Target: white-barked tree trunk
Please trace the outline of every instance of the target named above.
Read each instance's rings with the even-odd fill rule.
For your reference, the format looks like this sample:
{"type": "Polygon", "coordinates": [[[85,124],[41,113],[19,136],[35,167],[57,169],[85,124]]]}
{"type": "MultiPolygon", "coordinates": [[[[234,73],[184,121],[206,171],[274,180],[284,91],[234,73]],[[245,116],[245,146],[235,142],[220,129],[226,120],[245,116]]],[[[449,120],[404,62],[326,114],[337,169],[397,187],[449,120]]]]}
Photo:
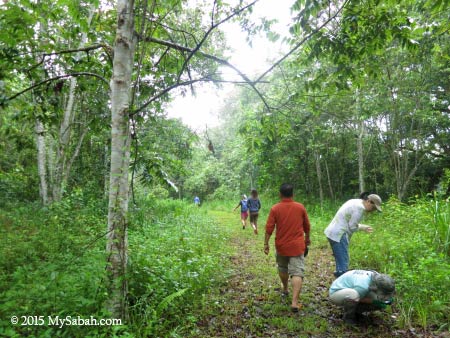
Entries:
{"type": "Polygon", "coordinates": [[[127,216],[128,208],[130,147],[131,141],[129,117],[131,97],[131,81],[135,46],[134,31],[134,0],[117,0],[117,29],[114,47],[113,74],[110,82],[111,92],[111,119],[112,123],[111,136],[111,157],[108,216],[107,254],[108,288],[108,298],[107,308],[114,318],[126,318],[126,311],[127,281],[126,277],[128,241],[127,234],[128,220],[127,216]]]}

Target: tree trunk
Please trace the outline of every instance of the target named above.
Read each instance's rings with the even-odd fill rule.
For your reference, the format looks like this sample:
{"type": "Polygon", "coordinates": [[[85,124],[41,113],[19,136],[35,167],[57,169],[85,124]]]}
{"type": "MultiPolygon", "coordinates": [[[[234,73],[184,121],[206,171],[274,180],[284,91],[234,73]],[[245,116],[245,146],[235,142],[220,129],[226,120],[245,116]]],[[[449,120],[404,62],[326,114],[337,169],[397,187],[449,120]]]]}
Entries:
{"type": "Polygon", "coordinates": [[[131,142],[129,119],[130,92],[134,50],[135,43],[133,38],[134,26],[134,0],[117,0],[117,28],[114,48],[113,73],[110,84],[111,88],[111,116],[112,120],[111,141],[111,159],[108,216],[107,261],[109,299],[106,307],[114,318],[126,318],[126,306],[127,282],[126,276],[128,239],[127,234],[128,221],[127,216],[128,207],[130,146],[131,142]]]}
{"type": "Polygon", "coordinates": [[[45,131],[43,123],[37,118],[35,122],[36,141],[37,151],[38,172],[40,185],[39,186],[40,196],[43,204],[46,205],[49,203],[48,192],[48,185],[46,171],[46,148],[44,132],[45,131]]]}
{"type": "Polygon", "coordinates": [[[104,147],[104,196],[105,200],[108,198],[109,194],[109,182],[110,174],[109,176],[110,168],[110,160],[109,156],[110,152],[109,153],[109,148],[108,144],[105,144],[104,147]]]}
{"type": "MultiPolygon", "coordinates": [[[[78,155],[82,142],[87,131],[87,126],[84,128],[80,137],[76,148],[72,155],[70,155],[70,150],[72,135],[72,128],[75,117],[75,99],[77,83],[77,79],[73,76],[70,80],[70,84],[66,107],[65,106],[63,119],[60,126],[58,145],[54,170],[52,186],[53,199],[57,201],[61,200],[67,184],[72,164],[78,155]]],[[[87,40],[87,33],[83,31],[79,45],[79,48],[83,48],[86,44],[87,40]]],[[[88,26],[90,26],[95,10],[95,6],[91,5],[87,22],[88,26]]],[[[77,53],[77,57],[81,57],[81,52],[77,53]]]]}
{"type": "Polygon", "coordinates": [[[318,182],[319,190],[320,202],[322,208],[323,206],[323,196],[322,177],[322,173],[320,161],[320,156],[318,152],[316,151],[314,151],[315,162],[316,166],[316,171],[318,182]]]}
{"type": "Polygon", "coordinates": [[[362,120],[360,121],[359,122],[359,129],[357,141],[358,164],[358,169],[359,185],[360,193],[364,192],[365,191],[364,170],[363,142],[364,130],[364,121],[362,120]]]}
{"type": "Polygon", "coordinates": [[[325,168],[327,176],[328,185],[330,196],[331,199],[334,200],[334,195],[333,188],[330,175],[327,161],[325,161],[325,168]]]}

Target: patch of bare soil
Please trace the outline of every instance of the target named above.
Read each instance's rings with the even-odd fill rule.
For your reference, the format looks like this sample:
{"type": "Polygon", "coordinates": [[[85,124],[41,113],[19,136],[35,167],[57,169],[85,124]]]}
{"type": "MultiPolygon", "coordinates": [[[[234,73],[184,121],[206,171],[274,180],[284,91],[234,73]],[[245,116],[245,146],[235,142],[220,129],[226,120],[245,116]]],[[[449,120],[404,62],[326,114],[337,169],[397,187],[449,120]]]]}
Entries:
{"type": "MultiPolygon", "coordinates": [[[[314,247],[314,242],[307,259],[307,274],[304,280],[301,298],[303,307],[299,313],[291,313],[290,308],[290,298],[281,296],[281,284],[278,279],[273,252],[266,257],[263,253],[263,237],[261,233],[256,237],[250,229],[235,232],[236,236],[232,240],[232,244],[235,248],[235,254],[229,258],[228,264],[233,272],[219,289],[212,290],[204,307],[202,318],[197,324],[196,337],[319,337],[450,337],[447,332],[439,335],[417,329],[401,329],[397,327],[397,319],[401,315],[396,312],[395,305],[391,312],[375,312],[363,317],[357,326],[349,326],[342,322],[342,311],[327,300],[328,289],[333,279],[334,262],[329,247],[314,247]]],[[[273,250],[273,239],[270,247],[273,250]]]]}

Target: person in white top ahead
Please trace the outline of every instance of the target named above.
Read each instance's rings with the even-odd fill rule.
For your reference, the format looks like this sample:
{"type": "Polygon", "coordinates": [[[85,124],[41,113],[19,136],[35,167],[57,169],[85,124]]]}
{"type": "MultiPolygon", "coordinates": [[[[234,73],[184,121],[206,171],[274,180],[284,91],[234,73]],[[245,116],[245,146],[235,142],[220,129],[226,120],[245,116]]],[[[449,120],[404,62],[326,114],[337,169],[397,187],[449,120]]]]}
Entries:
{"type": "Polygon", "coordinates": [[[372,227],[359,223],[365,212],[371,212],[376,210],[381,211],[381,198],[375,194],[362,193],[360,198],[348,200],[339,209],[333,219],[324,232],[330,243],[336,263],[336,270],[334,274],[337,278],[348,270],[349,262],[348,245],[353,233],[359,230],[370,233],[373,231],[372,227]]]}

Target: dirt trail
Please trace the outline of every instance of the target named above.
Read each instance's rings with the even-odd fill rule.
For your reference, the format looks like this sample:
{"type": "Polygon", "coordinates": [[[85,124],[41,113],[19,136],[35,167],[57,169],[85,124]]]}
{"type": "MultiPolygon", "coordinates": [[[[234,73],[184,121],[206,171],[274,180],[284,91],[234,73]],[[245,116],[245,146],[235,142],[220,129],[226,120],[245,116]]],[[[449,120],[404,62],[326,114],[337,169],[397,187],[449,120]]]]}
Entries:
{"type": "Polygon", "coordinates": [[[328,288],[333,279],[332,273],[334,265],[330,250],[327,246],[319,247],[313,244],[306,262],[307,266],[301,297],[303,308],[299,313],[290,313],[290,300],[282,297],[274,258],[273,237],[271,241],[271,252],[267,257],[263,252],[263,227],[258,235],[254,235],[251,227],[243,230],[235,214],[225,213],[215,213],[215,217],[226,227],[236,227],[231,240],[236,252],[229,258],[232,273],[227,281],[217,290],[212,290],[208,301],[203,310],[203,318],[198,323],[197,337],[363,337],[434,337],[432,335],[414,330],[402,330],[396,328],[396,313],[376,312],[364,319],[358,326],[350,327],[344,324],[341,319],[341,311],[327,300],[328,288]]]}

